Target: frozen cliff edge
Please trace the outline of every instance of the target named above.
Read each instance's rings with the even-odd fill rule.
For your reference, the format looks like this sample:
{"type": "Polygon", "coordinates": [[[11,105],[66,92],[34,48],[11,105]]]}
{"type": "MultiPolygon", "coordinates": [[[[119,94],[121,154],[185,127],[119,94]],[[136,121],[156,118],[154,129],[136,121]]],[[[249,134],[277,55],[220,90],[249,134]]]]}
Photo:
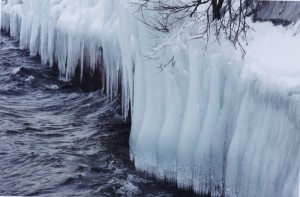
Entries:
{"type": "Polygon", "coordinates": [[[132,61],[131,57],[135,56],[134,51],[126,52],[131,46],[135,44],[134,36],[123,27],[121,32],[122,25],[131,29],[130,24],[135,25],[129,21],[129,13],[126,13],[126,1],[92,0],[87,1],[77,0],[51,0],[47,1],[37,0],[10,0],[6,1],[2,1],[1,24],[1,30],[8,33],[20,42],[20,48],[29,50],[32,56],[39,55],[43,64],[59,70],[61,80],[73,80],[89,90],[101,88],[104,93],[111,97],[121,96],[122,100],[122,110],[126,117],[130,109],[130,98],[132,98],[132,75],[132,61]],[[124,54],[131,55],[126,58],[124,54]]]}
{"type": "Polygon", "coordinates": [[[164,56],[174,57],[176,62],[175,68],[165,69],[164,74],[159,75],[154,71],[147,70],[141,73],[146,82],[138,88],[139,93],[135,95],[135,101],[131,139],[131,151],[137,168],[154,174],[159,178],[173,181],[183,188],[191,188],[199,193],[203,192],[210,193],[214,196],[292,196],[297,197],[299,193],[299,174],[300,114],[299,73],[297,56],[300,40],[298,35],[293,37],[293,30],[287,31],[283,28],[275,28],[270,24],[256,24],[253,39],[246,48],[247,54],[243,61],[229,46],[219,46],[212,43],[206,53],[201,55],[201,41],[187,41],[186,33],[180,33],[173,42],[172,51],[164,56]]]}
{"type": "Polygon", "coordinates": [[[112,97],[121,92],[124,112],[128,111],[130,103],[133,105],[132,126],[130,141],[131,156],[137,168],[153,174],[160,178],[176,182],[181,188],[193,188],[197,193],[208,192],[215,196],[263,197],[267,196],[282,197],[299,197],[300,131],[300,74],[298,53],[300,46],[299,24],[285,28],[281,27],[274,28],[270,23],[253,24],[254,31],[248,46],[244,46],[247,53],[244,59],[232,46],[224,41],[221,46],[212,42],[207,50],[203,51],[204,41],[192,39],[194,29],[199,27],[193,24],[168,35],[148,34],[149,30],[131,16],[127,0],[92,0],[88,1],[76,0],[51,0],[47,1],[37,0],[25,1],[11,0],[3,6],[1,28],[10,32],[11,36],[19,40],[21,48],[30,50],[31,55],[40,54],[43,63],[59,69],[62,78],[68,80],[78,75],[84,77],[84,70],[92,76],[101,75],[103,90],[112,97]],[[173,62],[161,70],[157,68],[161,62],[164,66],[171,58],[173,62]],[[153,60],[145,61],[145,55],[153,60]],[[160,44],[153,49],[154,43],[160,44]]]}
{"type": "Polygon", "coordinates": [[[280,24],[287,25],[296,22],[300,19],[300,2],[298,1],[262,1],[258,2],[257,10],[258,10],[255,14],[254,18],[257,20],[262,21],[271,21],[276,24],[280,24]]]}

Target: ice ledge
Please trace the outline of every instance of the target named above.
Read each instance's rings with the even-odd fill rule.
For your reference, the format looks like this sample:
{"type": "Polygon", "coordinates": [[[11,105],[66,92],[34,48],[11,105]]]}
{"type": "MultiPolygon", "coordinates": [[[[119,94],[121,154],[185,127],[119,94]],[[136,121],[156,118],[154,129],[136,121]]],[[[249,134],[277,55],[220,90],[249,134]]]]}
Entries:
{"type": "Polygon", "coordinates": [[[274,27],[270,22],[261,24],[252,24],[254,29],[250,38],[249,45],[245,46],[246,54],[244,60],[224,41],[221,46],[214,43],[209,43],[208,51],[201,50],[202,42],[198,40],[188,41],[189,32],[179,32],[177,37],[169,45],[169,50],[163,52],[162,61],[166,61],[173,56],[176,63],[173,68],[167,68],[160,75],[148,65],[144,70],[137,71],[137,75],[141,75],[143,80],[139,79],[139,83],[134,85],[138,92],[135,96],[135,101],[130,142],[131,156],[138,170],[146,171],[160,178],[172,181],[182,188],[191,188],[198,193],[209,193],[213,196],[245,196],[249,197],[266,196],[289,196],[298,197],[299,193],[300,133],[300,71],[297,51],[300,50],[299,24],[287,27],[274,27]]]}
{"type": "MultiPolygon", "coordinates": [[[[176,182],[180,188],[191,188],[198,193],[209,193],[213,196],[279,196],[290,196],[297,197],[299,193],[299,172],[300,154],[299,150],[300,138],[300,94],[288,88],[280,89],[282,84],[277,85],[265,79],[260,78],[254,73],[249,74],[242,62],[207,54],[202,60],[197,56],[190,55],[188,67],[189,75],[174,82],[172,76],[164,76],[160,83],[161,88],[153,90],[147,84],[146,89],[147,100],[144,106],[137,106],[144,110],[133,117],[133,125],[130,143],[132,156],[138,169],[146,171],[160,178],[176,182]],[[186,97],[181,87],[184,83],[188,84],[186,97]],[[142,118],[138,117],[143,114],[142,118]]],[[[193,52],[193,46],[188,46],[189,50],[193,52]]]]}
{"type": "MultiPolygon", "coordinates": [[[[132,98],[132,63],[130,57],[122,52],[126,50],[136,43],[133,42],[127,43],[128,39],[131,35],[129,31],[120,30],[119,22],[128,18],[129,13],[126,13],[124,6],[121,14],[118,12],[124,1],[104,0],[100,1],[96,0],[85,1],[79,0],[75,0],[71,1],[67,0],[51,0],[47,1],[37,0],[24,1],[20,0],[10,0],[6,1],[1,1],[2,5],[1,18],[1,30],[7,32],[14,38],[20,41],[20,49],[29,49],[31,56],[40,55],[42,63],[59,70],[61,80],[72,80],[78,83],[86,90],[92,90],[96,88],[101,88],[104,93],[112,98],[117,97],[121,97],[122,109],[123,114],[127,117],[130,109],[130,98],[132,98]],[[123,39],[125,42],[118,42],[123,39]]],[[[132,51],[130,55],[135,55],[132,51]]]]}

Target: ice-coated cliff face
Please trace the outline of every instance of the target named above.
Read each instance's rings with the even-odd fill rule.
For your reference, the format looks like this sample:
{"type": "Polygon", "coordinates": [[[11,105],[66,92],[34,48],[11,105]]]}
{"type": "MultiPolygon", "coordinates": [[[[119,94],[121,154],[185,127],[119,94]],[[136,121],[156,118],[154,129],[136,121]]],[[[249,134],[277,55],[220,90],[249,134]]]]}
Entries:
{"type": "Polygon", "coordinates": [[[198,192],[210,192],[215,196],[223,195],[238,196],[298,196],[299,180],[300,108],[298,51],[300,41],[299,36],[293,37],[293,31],[298,31],[297,27],[289,32],[281,28],[274,29],[271,24],[259,24],[254,26],[256,30],[253,34],[253,39],[246,48],[247,54],[244,60],[240,59],[238,54],[229,46],[222,46],[211,44],[206,52],[201,51],[202,41],[188,41],[189,34],[181,33],[173,41],[169,53],[164,56],[174,57],[176,62],[174,68],[167,68],[162,75],[155,70],[140,73],[147,82],[139,87],[140,93],[136,94],[135,101],[142,101],[135,104],[131,137],[131,149],[137,168],[148,171],[163,179],[169,179],[177,183],[181,187],[187,188],[191,187],[198,192]]]}
{"type": "Polygon", "coordinates": [[[259,1],[258,4],[258,12],[256,12],[255,17],[258,20],[264,20],[262,21],[270,20],[278,24],[289,24],[295,22],[297,22],[300,18],[300,2],[298,1],[259,1]]]}
{"type": "MultiPolygon", "coordinates": [[[[300,48],[300,23],[287,27],[273,27],[271,23],[252,24],[254,30],[250,36],[249,45],[245,45],[246,55],[243,60],[240,53],[224,40],[221,45],[211,40],[206,51],[202,49],[206,42],[200,39],[192,39],[197,28],[201,28],[201,24],[191,23],[168,34],[153,33],[132,16],[133,9],[127,0],[91,0],[87,1],[77,0],[30,0],[22,1],[11,0],[2,7],[2,29],[10,31],[10,35],[20,40],[20,47],[30,49],[31,55],[40,54],[43,63],[58,67],[63,79],[70,79],[75,76],[79,67],[81,77],[85,71],[101,76],[106,92],[110,96],[115,96],[121,87],[123,111],[128,112],[130,102],[132,106],[132,127],[130,139],[131,156],[137,168],[151,173],[160,178],[176,182],[181,188],[193,188],[197,193],[208,192],[215,196],[263,197],[267,196],[282,197],[299,197],[300,130],[300,74],[298,52],[300,48]]],[[[152,13],[145,13],[145,17],[152,13]]]]}

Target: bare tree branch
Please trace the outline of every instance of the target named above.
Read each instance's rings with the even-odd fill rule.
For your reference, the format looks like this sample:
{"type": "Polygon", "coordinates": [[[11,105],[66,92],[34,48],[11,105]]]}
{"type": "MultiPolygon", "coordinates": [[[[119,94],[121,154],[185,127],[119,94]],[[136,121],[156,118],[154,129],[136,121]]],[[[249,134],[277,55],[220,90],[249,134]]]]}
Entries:
{"type": "MultiPolygon", "coordinates": [[[[136,0],[131,4],[136,8],[136,12],[140,14],[143,18],[137,18],[142,22],[147,25],[150,29],[166,33],[183,25],[186,21],[205,22],[203,28],[199,29],[196,36],[192,39],[205,39],[207,45],[213,33],[215,40],[220,43],[220,38],[224,37],[233,44],[236,49],[240,49],[243,55],[245,54],[245,50],[243,48],[243,42],[247,43],[247,32],[251,29],[247,22],[247,13],[249,13],[247,0],[189,0],[191,1],[183,0],[136,0]],[[151,12],[153,17],[144,17],[144,12],[151,12]]],[[[161,67],[165,67],[175,60],[173,56],[167,64],[161,64],[161,67]]],[[[207,46],[204,47],[206,50],[207,46]]]]}

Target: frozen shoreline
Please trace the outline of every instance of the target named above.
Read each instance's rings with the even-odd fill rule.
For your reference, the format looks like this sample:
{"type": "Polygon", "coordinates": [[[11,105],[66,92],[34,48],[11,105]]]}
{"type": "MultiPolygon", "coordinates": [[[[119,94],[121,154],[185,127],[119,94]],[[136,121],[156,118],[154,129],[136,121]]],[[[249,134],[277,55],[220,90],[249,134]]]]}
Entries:
{"type": "Polygon", "coordinates": [[[192,187],[196,192],[211,192],[214,197],[223,194],[234,196],[297,196],[299,192],[300,134],[300,72],[297,53],[300,49],[299,23],[287,28],[275,27],[269,23],[253,24],[254,30],[246,50],[246,55],[243,60],[238,52],[224,40],[221,46],[212,42],[206,51],[201,50],[204,42],[200,40],[191,40],[192,28],[179,29],[177,33],[173,33],[153,39],[146,27],[136,21],[132,14],[127,1],[98,0],[84,1],[77,0],[47,1],[31,0],[18,5],[15,0],[3,7],[2,18],[2,29],[9,31],[12,37],[20,40],[21,48],[30,50],[31,55],[40,54],[43,63],[58,67],[62,79],[71,80],[78,66],[82,77],[84,68],[92,73],[97,69],[103,81],[103,91],[112,98],[121,91],[123,111],[126,115],[132,103],[132,128],[130,141],[132,158],[137,168],[154,174],[158,177],[177,182],[179,187],[188,188],[192,187]],[[154,56],[152,61],[145,61],[144,54],[151,54],[151,46],[159,42],[154,55],[160,57],[157,61],[154,56]],[[167,67],[161,72],[157,67],[160,62],[166,62],[173,57],[176,64],[172,67],[167,67]]]}

